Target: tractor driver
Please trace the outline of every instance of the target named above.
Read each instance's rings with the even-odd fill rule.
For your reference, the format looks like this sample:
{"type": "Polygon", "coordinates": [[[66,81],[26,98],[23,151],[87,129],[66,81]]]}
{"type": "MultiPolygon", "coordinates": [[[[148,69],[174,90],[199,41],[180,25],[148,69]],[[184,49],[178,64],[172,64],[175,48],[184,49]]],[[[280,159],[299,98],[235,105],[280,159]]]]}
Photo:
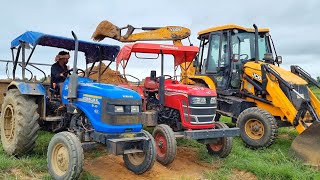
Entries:
{"type": "Polygon", "coordinates": [[[56,61],[51,67],[51,78],[50,87],[54,90],[54,94],[57,95],[59,95],[61,90],[60,91],[60,86],[61,88],[63,82],[65,81],[67,77],[67,73],[66,73],[68,70],[67,64],[69,60],[70,57],[69,52],[64,51],[60,51],[56,57],[55,56],[55,61],[56,61]]]}

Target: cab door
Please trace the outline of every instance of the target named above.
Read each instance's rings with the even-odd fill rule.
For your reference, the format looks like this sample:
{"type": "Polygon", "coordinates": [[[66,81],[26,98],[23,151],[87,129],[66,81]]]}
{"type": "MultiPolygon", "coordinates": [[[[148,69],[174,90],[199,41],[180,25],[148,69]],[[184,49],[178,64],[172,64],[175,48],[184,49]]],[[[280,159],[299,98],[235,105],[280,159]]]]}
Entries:
{"type": "Polygon", "coordinates": [[[219,94],[219,90],[221,92],[229,88],[230,78],[230,53],[228,33],[230,32],[216,32],[210,34],[209,41],[208,53],[204,63],[205,67],[202,72],[208,76],[212,78],[216,85],[219,94]]]}

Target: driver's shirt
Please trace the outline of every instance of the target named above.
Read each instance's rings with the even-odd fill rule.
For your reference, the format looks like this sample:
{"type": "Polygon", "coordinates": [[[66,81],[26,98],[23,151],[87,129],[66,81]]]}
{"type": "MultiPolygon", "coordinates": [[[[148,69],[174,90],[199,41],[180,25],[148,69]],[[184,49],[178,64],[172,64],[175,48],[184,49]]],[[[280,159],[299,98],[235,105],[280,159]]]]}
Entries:
{"type": "Polygon", "coordinates": [[[61,75],[59,74],[66,72],[68,69],[66,65],[63,66],[63,67],[57,62],[55,63],[51,66],[51,84],[50,82],[51,86],[53,83],[63,83],[65,81],[66,77],[59,76],[61,75]]]}

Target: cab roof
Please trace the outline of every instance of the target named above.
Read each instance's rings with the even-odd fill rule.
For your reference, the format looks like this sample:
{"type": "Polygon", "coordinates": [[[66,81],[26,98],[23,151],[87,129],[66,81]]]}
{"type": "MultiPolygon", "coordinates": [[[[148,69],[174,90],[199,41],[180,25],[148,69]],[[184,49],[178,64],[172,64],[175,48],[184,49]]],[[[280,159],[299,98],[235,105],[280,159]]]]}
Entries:
{"type": "MultiPolygon", "coordinates": [[[[241,26],[233,24],[229,24],[225,25],[217,26],[206,29],[199,32],[198,33],[199,36],[205,34],[213,32],[225,30],[230,29],[236,29],[245,31],[250,32],[255,32],[254,28],[248,28],[241,26]]],[[[267,28],[258,28],[258,31],[261,32],[269,32],[269,29],[267,28]]]]}
{"type": "MultiPolygon", "coordinates": [[[[59,36],[41,33],[41,32],[28,31],[15,38],[11,43],[11,48],[13,49],[19,46],[23,42],[33,46],[34,47],[37,45],[46,46],[65,49],[68,50],[75,50],[75,40],[70,38],[59,36]]],[[[87,64],[95,62],[98,62],[100,58],[104,60],[114,61],[116,56],[121,48],[115,45],[111,45],[98,43],[79,40],[79,51],[85,53],[86,62],[87,64]]]]}

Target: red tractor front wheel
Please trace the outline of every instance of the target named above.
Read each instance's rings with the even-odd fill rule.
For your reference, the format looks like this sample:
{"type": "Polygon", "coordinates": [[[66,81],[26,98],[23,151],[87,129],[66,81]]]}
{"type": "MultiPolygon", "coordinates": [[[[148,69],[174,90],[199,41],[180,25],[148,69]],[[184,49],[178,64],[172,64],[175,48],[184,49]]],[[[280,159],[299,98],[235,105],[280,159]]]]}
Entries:
{"type": "Polygon", "coordinates": [[[164,165],[168,165],[168,164],[172,163],[175,158],[177,150],[176,140],[174,134],[173,130],[167,125],[163,124],[159,124],[161,125],[156,126],[153,132],[153,136],[155,140],[157,153],[157,161],[164,165]]]}

